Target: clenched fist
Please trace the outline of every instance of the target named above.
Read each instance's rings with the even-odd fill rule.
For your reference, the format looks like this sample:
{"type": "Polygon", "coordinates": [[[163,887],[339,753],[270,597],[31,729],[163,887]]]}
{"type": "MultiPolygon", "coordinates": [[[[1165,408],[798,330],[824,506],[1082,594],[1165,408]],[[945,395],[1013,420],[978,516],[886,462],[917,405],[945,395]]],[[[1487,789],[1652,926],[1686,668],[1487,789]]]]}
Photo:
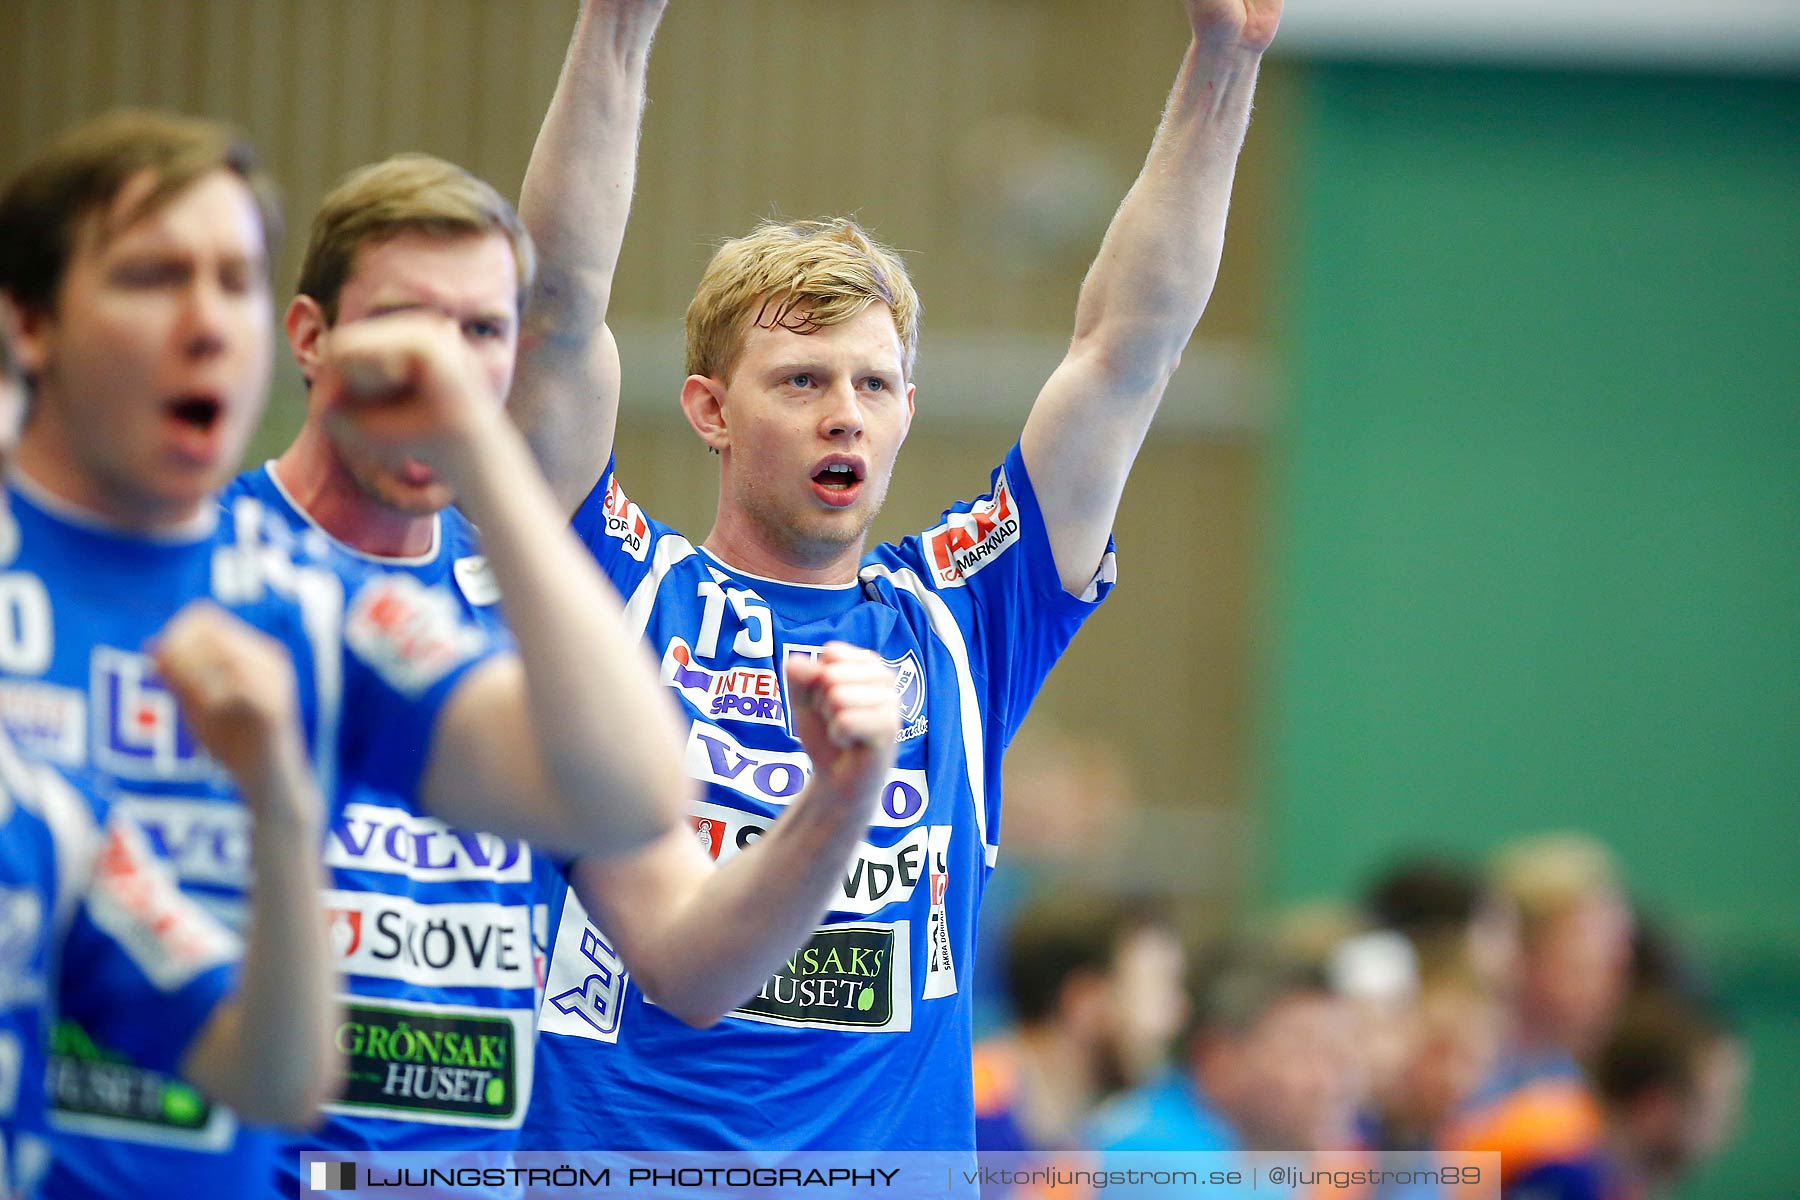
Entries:
{"type": "Polygon", "coordinates": [[[322,395],[325,418],[333,432],[393,465],[414,458],[436,469],[454,473],[502,417],[503,399],[453,322],[440,314],[409,310],[339,325],[325,337],[315,387],[322,395]]]}
{"type": "Polygon", "coordinates": [[[901,726],[895,674],[876,654],[838,641],[827,645],[818,659],[793,659],[787,664],[788,698],[796,732],[814,767],[813,783],[827,787],[849,804],[877,795],[895,759],[895,741],[901,726]]]}
{"type": "Polygon", "coordinates": [[[150,647],[158,670],[176,697],[186,720],[204,749],[233,775],[246,801],[256,815],[306,816],[318,802],[309,784],[303,736],[299,724],[296,681],[292,659],[278,642],[210,603],[197,601],[180,610],[150,647]]]}
{"type": "Polygon", "coordinates": [[[1272,43],[1281,17],[1282,0],[1186,0],[1187,11],[1196,40],[1203,45],[1221,46],[1232,45],[1260,53],[1272,43]]]}

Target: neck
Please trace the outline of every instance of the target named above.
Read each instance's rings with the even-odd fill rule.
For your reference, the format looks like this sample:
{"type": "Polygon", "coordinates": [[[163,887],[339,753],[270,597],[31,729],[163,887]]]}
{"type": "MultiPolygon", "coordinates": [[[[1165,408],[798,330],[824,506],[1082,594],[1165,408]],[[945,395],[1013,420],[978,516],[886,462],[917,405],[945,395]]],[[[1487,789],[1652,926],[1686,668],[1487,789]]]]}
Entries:
{"type": "Polygon", "coordinates": [[[436,517],[399,512],[380,503],[358,486],[319,425],[309,419],[292,445],[277,460],[273,469],[282,487],[301,511],[334,539],[361,553],[380,557],[409,558],[426,554],[432,546],[436,517]]]}
{"type": "Polygon", "coordinates": [[[96,522],[123,532],[152,535],[182,532],[208,518],[216,499],[210,494],[191,501],[169,501],[112,487],[106,480],[81,468],[72,446],[56,424],[42,415],[25,428],[6,467],[53,500],[92,517],[96,522]]]}
{"type": "Polygon", "coordinates": [[[818,585],[841,585],[856,582],[865,537],[844,547],[816,548],[796,544],[782,545],[757,526],[740,509],[727,509],[721,499],[714,525],[701,545],[723,563],[744,572],[784,582],[818,585]]]}
{"type": "Polygon", "coordinates": [[[1073,1146],[1078,1138],[1082,1119],[1099,1099],[1097,1074],[1092,1065],[1091,1050],[1066,1033],[1053,1027],[1023,1028],[1018,1035],[1020,1082],[1020,1118],[1033,1140],[1042,1146],[1073,1146]]]}

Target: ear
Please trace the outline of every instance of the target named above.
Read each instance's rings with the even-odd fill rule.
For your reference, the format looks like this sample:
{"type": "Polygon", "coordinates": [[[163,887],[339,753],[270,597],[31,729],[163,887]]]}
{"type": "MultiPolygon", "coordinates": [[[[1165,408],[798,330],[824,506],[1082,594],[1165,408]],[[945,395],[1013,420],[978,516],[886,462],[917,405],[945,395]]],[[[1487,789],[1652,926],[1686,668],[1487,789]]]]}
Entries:
{"type": "Polygon", "coordinates": [[[324,337],[331,327],[322,307],[315,299],[306,295],[296,295],[286,312],[284,324],[290,346],[302,375],[310,386],[320,370],[324,337]]]}
{"type": "Polygon", "coordinates": [[[21,374],[29,378],[35,378],[41,373],[47,361],[49,328],[51,322],[48,312],[36,306],[21,305],[9,293],[0,293],[0,334],[8,337],[21,374]]]}
{"type": "Polygon", "coordinates": [[[718,381],[706,376],[690,375],[683,384],[680,400],[684,415],[701,439],[715,452],[723,453],[730,446],[730,433],[723,409],[726,387],[718,381]]]}
{"type": "Polygon", "coordinates": [[[908,433],[915,413],[915,398],[916,386],[908,382],[906,393],[906,416],[901,430],[900,441],[903,443],[908,433]]]}

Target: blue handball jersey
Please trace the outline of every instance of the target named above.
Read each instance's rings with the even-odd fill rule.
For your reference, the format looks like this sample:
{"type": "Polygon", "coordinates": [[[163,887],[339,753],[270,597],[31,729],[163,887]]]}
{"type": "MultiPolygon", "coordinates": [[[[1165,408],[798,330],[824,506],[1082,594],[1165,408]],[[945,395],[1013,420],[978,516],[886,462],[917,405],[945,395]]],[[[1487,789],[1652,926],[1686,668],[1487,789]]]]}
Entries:
{"type": "Polygon", "coordinates": [[[240,955],[237,940],[178,889],[168,866],[155,856],[143,831],[127,817],[72,787],[55,768],[25,759],[0,730],[0,1196],[33,1197],[51,1158],[45,1076],[52,1024],[59,1012],[139,1063],[172,1071],[232,983],[232,965],[240,955]]]}
{"type": "Polygon", "coordinates": [[[553,952],[540,1019],[537,1090],[523,1142],[534,1149],[973,1150],[970,977],[977,907],[998,850],[1000,758],[1051,666],[1112,583],[1112,549],[1084,597],[1062,588],[1024,462],[1015,446],[981,499],[953,507],[933,529],[867,553],[854,583],[833,587],[789,584],[737,572],[640,512],[607,471],[573,525],[627,600],[627,615],[648,639],[687,720],[685,766],[705,787],[689,821],[712,857],[726,860],[759,837],[803,789],[810,771],[786,712],[785,665],[837,639],[874,649],[895,671],[904,727],[874,824],[849,862],[824,924],[755,995],[712,1029],[694,1030],[647,1001],[566,885],[552,901],[553,952]]]}
{"type": "MultiPolygon", "coordinates": [[[[531,1092],[533,1024],[547,939],[543,898],[533,874],[536,860],[525,843],[449,826],[424,812],[416,790],[396,791],[346,770],[339,781],[345,803],[326,840],[332,944],[345,971],[347,1020],[338,1041],[350,1059],[348,1088],[318,1128],[290,1144],[277,1162],[287,1193],[297,1192],[299,1155],[304,1151],[447,1150],[511,1153],[531,1092]]],[[[454,598],[463,617],[505,643],[498,589],[484,561],[475,527],[452,507],[436,516],[431,548],[416,558],[365,555],[325,535],[335,559],[350,572],[379,570],[406,576],[454,598]]],[[[240,476],[225,494],[254,497],[301,534],[317,529],[268,465],[240,476]]]]}
{"type": "MultiPolygon", "coordinates": [[[[416,581],[375,574],[354,578],[334,569],[319,538],[297,536],[253,497],[237,497],[188,530],[151,537],[120,534],[16,478],[0,528],[0,594],[10,618],[0,626],[0,712],[21,749],[67,770],[97,795],[139,822],[155,852],[170,862],[183,890],[233,930],[242,929],[249,878],[249,818],[224,772],[198,746],[144,647],[188,601],[208,597],[283,643],[295,661],[301,713],[321,787],[337,812],[339,773],[400,794],[416,789],[438,710],[468,667],[486,652],[485,635],[416,581]]],[[[238,1200],[271,1192],[275,1132],[240,1124],[229,1111],[84,1030],[59,1027],[50,1072],[54,1163],[43,1187],[48,1198],[140,1195],[148,1178],[165,1194],[238,1200]]]]}

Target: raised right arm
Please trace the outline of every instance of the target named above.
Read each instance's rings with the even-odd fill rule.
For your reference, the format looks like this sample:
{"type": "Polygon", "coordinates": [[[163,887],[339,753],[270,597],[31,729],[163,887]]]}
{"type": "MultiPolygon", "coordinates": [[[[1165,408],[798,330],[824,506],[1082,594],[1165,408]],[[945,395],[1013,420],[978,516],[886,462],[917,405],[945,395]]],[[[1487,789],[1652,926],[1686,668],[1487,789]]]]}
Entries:
{"type": "Polygon", "coordinates": [[[584,0],[559,81],[529,162],[519,210],[538,248],[538,269],[526,313],[518,366],[508,404],[565,513],[573,512],[596,484],[611,454],[620,392],[619,355],[606,316],[632,194],[649,48],[666,0],[584,0]]]}

